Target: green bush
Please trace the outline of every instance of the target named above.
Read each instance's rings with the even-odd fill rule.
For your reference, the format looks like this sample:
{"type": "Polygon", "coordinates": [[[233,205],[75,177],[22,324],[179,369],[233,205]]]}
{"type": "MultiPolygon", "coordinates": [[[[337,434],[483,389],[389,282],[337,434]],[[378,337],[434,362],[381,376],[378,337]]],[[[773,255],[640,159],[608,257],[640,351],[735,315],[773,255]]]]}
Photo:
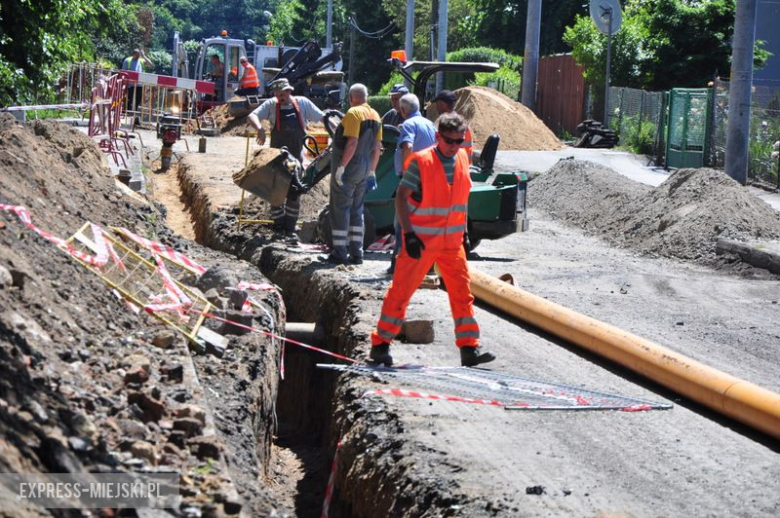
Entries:
{"type": "Polygon", "coordinates": [[[377,93],[376,96],[385,96],[389,95],[391,89],[394,84],[404,83],[405,80],[401,73],[397,71],[393,71],[390,77],[386,83],[384,83],[377,93]]]}
{"type": "Polygon", "coordinates": [[[500,49],[495,49],[487,47],[476,47],[472,48],[466,48],[447,53],[446,60],[449,62],[493,62],[499,65],[520,72],[522,63],[522,57],[512,54],[500,49]]]}
{"type": "Polygon", "coordinates": [[[378,95],[376,96],[369,96],[368,100],[368,104],[377,111],[380,116],[382,116],[388,111],[392,108],[392,106],[389,95],[378,95]]]}
{"type": "Polygon", "coordinates": [[[646,155],[651,155],[655,152],[656,131],[657,133],[656,125],[653,121],[646,118],[643,119],[640,126],[640,120],[638,116],[624,117],[616,131],[620,138],[620,146],[629,150],[634,153],[646,155]]]}
{"type": "Polygon", "coordinates": [[[517,98],[520,86],[521,76],[517,71],[506,66],[502,66],[499,70],[493,73],[475,73],[475,79],[471,84],[479,86],[487,86],[497,90],[512,98],[517,98]]]}
{"type": "Polygon", "coordinates": [[[172,56],[167,52],[163,50],[156,50],[148,52],[147,56],[153,64],[153,70],[149,72],[164,75],[170,75],[172,71],[172,56]]]}

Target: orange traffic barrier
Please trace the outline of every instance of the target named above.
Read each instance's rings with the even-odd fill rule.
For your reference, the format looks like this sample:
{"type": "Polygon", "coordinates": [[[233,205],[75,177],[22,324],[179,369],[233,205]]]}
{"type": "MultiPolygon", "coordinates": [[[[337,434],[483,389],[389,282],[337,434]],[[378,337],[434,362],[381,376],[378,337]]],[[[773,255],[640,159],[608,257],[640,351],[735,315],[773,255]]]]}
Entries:
{"type": "Polygon", "coordinates": [[[708,366],[662,346],[618,328],[541,298],[470,267],[472,293],[475,297],[515,317],[621,365],[692,400],[780,440],[780,394],[771,391],[708,366]]]}

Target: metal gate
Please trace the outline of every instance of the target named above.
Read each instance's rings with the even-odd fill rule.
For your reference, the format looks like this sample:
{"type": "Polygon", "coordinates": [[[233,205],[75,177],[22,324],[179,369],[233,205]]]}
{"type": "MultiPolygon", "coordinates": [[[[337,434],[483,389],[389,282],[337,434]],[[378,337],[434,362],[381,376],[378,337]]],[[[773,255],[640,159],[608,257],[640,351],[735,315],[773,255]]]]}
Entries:
{"type": "Polygon", "coordinates": [[[672,89],[670,93],[669,122],[668,126],[669,130],[666,148],[666,168],[703,167],[704,159],[707,138],[709,133],[709,120],[710,99],[709,89],[672,89]]]}

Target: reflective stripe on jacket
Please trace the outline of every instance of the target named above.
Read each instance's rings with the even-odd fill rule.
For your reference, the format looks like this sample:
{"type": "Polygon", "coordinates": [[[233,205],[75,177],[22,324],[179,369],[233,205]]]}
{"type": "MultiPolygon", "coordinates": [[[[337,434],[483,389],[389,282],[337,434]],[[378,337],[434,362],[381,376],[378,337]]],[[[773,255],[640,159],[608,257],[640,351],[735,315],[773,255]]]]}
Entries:
{"type": "Polygon", "coordinates": [[[413,196],[409,198],[408,204],[412,229],[424,243],[426,249],[457,249],[462,246],[463,234],[467,229],[467,211],[468,199],[472,183],[470,178],[468,158],[465,151],[461,149],[456,155],[452,186],[447,182],[444,167],[436,155],[435,146],[412,154],[418,165],[422,193],[420,201],[415,200],[413,196]]]}

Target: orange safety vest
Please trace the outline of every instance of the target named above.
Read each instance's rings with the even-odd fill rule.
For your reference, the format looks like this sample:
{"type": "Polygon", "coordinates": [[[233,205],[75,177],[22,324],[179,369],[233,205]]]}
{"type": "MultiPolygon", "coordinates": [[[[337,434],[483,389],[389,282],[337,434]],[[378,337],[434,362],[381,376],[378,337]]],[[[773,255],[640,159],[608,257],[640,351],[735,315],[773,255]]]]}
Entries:
{"type": "MultiPolygon", "coordinates": [[[[301,128],[304,133],[306,132],[306,125],[303,119],[302,114],[296,99],[294,96],[291,96],[291,102],[296,114],[301,128]]],[[[275,130],[281,130],[281,106],[277,100],[276,109],[275,130]]]]}
{"type": "Polygon", "coordinates": [[[472,157],[473,151],[473,136],[470,128],[467,127],[464,137],[465,138],[464,142],[461,146],[461,149],[464,149],[470,162],[472,157]]]}
{"type": "Polygon", "coordinates": [[[408,201],[412,229],[424,243],[426,250],[433,249],[458,250],[462,245],[463,235],[467,228],[467,208],[469,195],[472,184],[469,172],[469,162],[465,151],[461,149],[456,154],[452,186],[447,181],[443,165],[437,156],[435,146],[412,154],[418,165],[422,194],[420,202],[411,197],[408,201]]]}
{"type": "Polygon", "coordinates": [[[259,87],[260,85],[257,72],[254,66],[248,63],[245,67],[244,74],[241,79],[240,84],[240,88],[252,88],[259,87]]]}

